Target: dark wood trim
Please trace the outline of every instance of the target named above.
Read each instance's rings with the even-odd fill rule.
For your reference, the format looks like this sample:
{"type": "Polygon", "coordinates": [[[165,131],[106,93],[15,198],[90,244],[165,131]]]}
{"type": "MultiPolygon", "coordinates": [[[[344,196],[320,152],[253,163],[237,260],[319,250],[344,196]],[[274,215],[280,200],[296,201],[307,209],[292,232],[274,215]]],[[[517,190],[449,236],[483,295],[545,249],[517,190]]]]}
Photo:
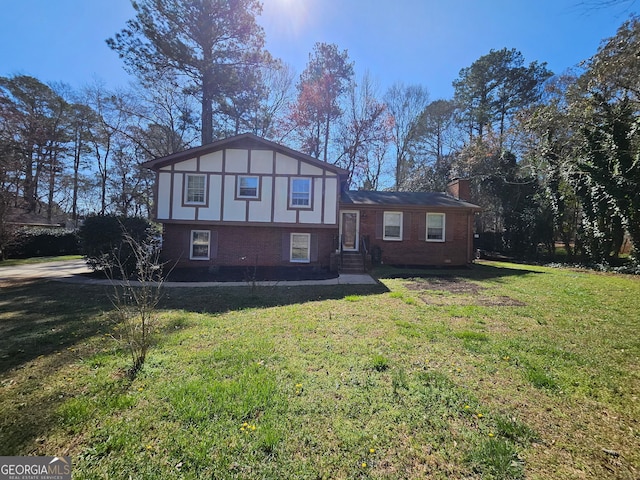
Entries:
{"type": "Polygon", "coordinates": [[[172,171],[168,172],[170,176],[169,197],[169,218],[172,219],[173,217],[173,208],[175,199],[174,196],[174,190],[175,174],[172,168],[172,171]]]}
{"type": "Polygon", "coordinates": [[[164,157],[149,161],[142,165],[146,168],[157,170],[163,167],[193,158],[229,148],[238,149],[255,149],[272,150],[274,151],[322,169],[326,169],[335,173],[340,176],[344,176],[349,175],[347,171],[341,168],[312,157],[308,155],[285,146],[259,137],[250,133],[246,133],[214,142],[180,152],[164,157]]]}
{"type": "Polygon", "coordinates": [[[222,164],[221,180],[220,195],[220,213],[219,217],[222,221],[224,218],[224,202],[225,198],[226,162],[226,149],[222,149],[222,161],[221,159],[222,164]]]}
{"type": "Polygon", "coordinates": [[[326,197],[326,172],[323,172],[323,176],[321,182],[322,187],[321,198],[321,207],[320,205],[321,211],[320,222],[323,223],[325,222],[326,197]]]}
{"type": "MultiPolygon", "coordinates": [[[[252,227],[277,228],[316,229],[333,229],[337,228],[337,224],[302,223],[286,222],[281,222],[277,223],[271,222],[255,222],[233,221],[198,220],[197,225],[202,227],[209,226],[220,226],[218,227],[231,226],[237,227],[241,226],[252,227]]],[[[163,220],[161,223],[169,225],[194,225],[194,220],[163,220]]]]}
{"type": "Polygon", "coordinates": [[[272,152],[272,175],[271,190],[272,188],[271,195],[271,203],[270,222],[273,222],[275,218],[275,209],[276,187],[276,173],[277,157],[277,153],[274,149],[272,152]]]}

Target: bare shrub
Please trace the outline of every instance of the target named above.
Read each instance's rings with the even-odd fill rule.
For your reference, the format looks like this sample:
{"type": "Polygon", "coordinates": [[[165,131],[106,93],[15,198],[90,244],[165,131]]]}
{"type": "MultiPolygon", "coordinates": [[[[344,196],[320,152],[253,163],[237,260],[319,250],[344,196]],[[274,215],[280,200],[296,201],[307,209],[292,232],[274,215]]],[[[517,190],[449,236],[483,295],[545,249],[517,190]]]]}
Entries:
{"type": "Polygon", "coordinates": [[[129,374],[133,379],[144,363],[152,340],[152,335],[157,322],[157,306],[162,296],[164,282],[163,265],[160,260],[157,242],[152,237],[142,240],[136,239],[124,231],[123,236],[123,246],[128,251],[128,256],[115,255],[116,263],[106,270],[108,276],[114,288],[111,300],[114,307],[114,313],[119,326],[120,336],[119,340],[126,344],[131,354],[132,364],[129,374]],[[129,273],[129,265],[135,264],[133,274],[129,273]]]}

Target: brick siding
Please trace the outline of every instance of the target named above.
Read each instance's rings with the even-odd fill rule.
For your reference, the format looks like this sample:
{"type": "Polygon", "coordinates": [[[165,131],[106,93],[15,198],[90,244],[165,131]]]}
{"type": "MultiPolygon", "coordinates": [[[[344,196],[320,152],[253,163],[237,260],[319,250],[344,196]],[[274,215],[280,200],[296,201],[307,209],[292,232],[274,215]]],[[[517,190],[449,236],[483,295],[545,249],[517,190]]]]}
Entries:
{"type": "Polygon", "coordinates": [[[276,266],[301,265],[289,262],[289,238],[291,233],[311,233],[311,262],[302,265],[328,267],[330,263],[330,255],[335,249],[335,236],[337,232],[336,228],[269,227],[205,225],[199,224],[188,225],[178,224],[165,224],[164,228],[162,253],[163,259],[172,263],[177,261],[177,267],[236,266],[276,266]],[[209,260],[189,260],[191,230],[209,230],[211,234],[211,254],[209,260]]]}
{"type": "Polygon", "coordinates": [[[420,209],[410,210],[391,207],[385,209],[361,208],[360,225],[360,234],[369,237],[372,248],[377,245],[382,251],[382,260],[383,264],[400,265],[445,266],[450,265],[466,265],[473,260],[472,249],[467,240],[472,237],[473,233],[470,227],[469,216],[474,214],[464,211],[424,210],[420,209]],[[382,216],[384,211],[403,211],[403,241],[382,240],[382,216]],[[429,242],[425,241],[426,233],[426,212],[445,213],[446,217],[445,226],[445,242],[429,242]]]}

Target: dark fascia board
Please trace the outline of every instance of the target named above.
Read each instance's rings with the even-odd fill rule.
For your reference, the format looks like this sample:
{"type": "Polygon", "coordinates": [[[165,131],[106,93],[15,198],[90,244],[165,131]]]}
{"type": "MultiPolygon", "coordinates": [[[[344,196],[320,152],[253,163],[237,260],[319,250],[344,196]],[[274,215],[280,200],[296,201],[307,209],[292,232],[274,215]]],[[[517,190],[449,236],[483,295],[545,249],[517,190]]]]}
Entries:
{"type": "Polygon", "coordinates": [[[245,133],[210,143],[199,147],[195,147],[190,149],[146,162],[141,165],[144,167],[156,171],[165,166],[212,152],[237,145],[238,148],[243,148],[260,147],[273,150],[291,157],[296,158],[320,168],[334,172],[339,176],[347,176],[348,172],[341,168],[317,159],[311,156],[274,142],[265,139],[251,133],[245,133]]]}

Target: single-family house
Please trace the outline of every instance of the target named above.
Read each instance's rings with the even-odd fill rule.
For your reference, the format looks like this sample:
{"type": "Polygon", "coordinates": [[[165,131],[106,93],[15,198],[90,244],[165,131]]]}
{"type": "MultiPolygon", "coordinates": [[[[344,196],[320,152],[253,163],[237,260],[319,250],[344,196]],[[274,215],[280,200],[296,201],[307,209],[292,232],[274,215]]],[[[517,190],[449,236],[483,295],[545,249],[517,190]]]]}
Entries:
{"type": "Polygon", "coordinates": [[[362,258],[372,255],[384,263],[412,265],[465,265],[473,261],[473,216],[480,208],[468,202],[468,182],[455,180],[450,193],[372,192],[345,190],[347,172],[336,166],[251,134],[242,134],[151,161],[144,165],[156,172],[155,193],[155,219],[163,225],[163,257],[177,262],[178,267],[258,266],[265,267],[309,266],[321,269],[350,268],[362,269],[362,258]],[[346,265],[355,259],[355,266],[346,265]]]}

